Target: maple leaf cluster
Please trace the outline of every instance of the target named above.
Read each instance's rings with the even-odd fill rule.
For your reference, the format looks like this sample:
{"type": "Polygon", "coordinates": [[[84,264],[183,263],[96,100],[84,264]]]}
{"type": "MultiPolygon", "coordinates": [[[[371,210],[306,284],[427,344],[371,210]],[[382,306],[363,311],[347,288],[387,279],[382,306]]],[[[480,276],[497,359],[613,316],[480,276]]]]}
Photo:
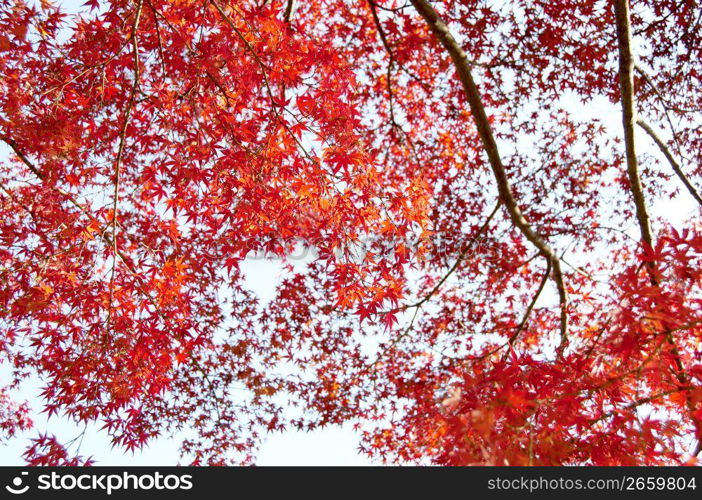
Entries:
{"type": "MultiPolygon", "coordinates": [[[[89,0],[76,14],[55,1],[0,0],[0,357],[16,387],[31,376],[41,377],[44,412],[103,427],[115,446],[132,452],[165,435],[182,437],[182,461],[199,465],[255,462],[257,448],[270,432],[352,423],[362,436],[361,450],[379,461],[455,465],[694,464],[702,437],[702,230],[701,220],[702,7],[694,0],[585,1],[397,0],[89,0]],[[287,261],[273,300],[264,303],[245,286],[244,263],[254,255],[287,261]],[[314,256],[303,266],[293,266],[288,257],[302,247],[314,256]],[[670,200],[690,209],[665,209],[670,200]]],[[[53,434],[39,434],[24,455],[33,465],[91,464],[53,434]]],[[[28,405],[12,402],[10,392],[0,392],[0,430],[5,438],[30,428],[28,405]]]]}

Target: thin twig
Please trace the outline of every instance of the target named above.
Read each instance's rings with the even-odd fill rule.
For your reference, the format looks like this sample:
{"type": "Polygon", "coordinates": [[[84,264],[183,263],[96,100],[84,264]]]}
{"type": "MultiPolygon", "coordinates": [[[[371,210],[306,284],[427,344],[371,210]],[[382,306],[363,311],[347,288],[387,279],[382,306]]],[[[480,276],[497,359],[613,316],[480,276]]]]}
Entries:
{"type": "Polygon", "coordinates": [[[547,282],[551,272],[551,263],[550,259],[546,259],[546,269],[539,286],[532,300],[528,306],[521,321],[516,330],[509,340],[509,344],[514,344],[519,335],[526,325],[531,313],[543,290],[547,282]]]}
{"type": "Polygon", "coordinates": [[[109,288],[109,303],[107,323],[109,328],[112,312],[114,293],[115,272],[117,267],[118,241],[117,229],[118,225],[118,214],[119,194],[121,171],[121,167],[126,141],[126,137],[132,111],[135,104],[136,96],[139,88],[140,74],[140,68],[138,52],[138,38],[137,33],[142,11],[143,4],[143,0],[139,0],[137,6],[135,17],[130,36],[133,48],[134,80],[131,89],[119,137],[119,142],[117,154],[115,161],[114,172],[115,179],[114,184],[112,217],[113,217],[112,231],[113,259],[109,288]]]}
{"type": "Polygon", "coordinates": [[[402,311],[410,308],[422,306],[425,303],[434,295],[438,292],[441,287],[446,281],[457,269],[462,262],[463,262],[474,245],[487,228],[501,206],[501,202],[498,202],[493,209],[480,228],[473,235],[467,243],[455,262],[452,266],[436,285],[421,299],[415,303],[406,305],[401,307],[396,311],[402,311]]]}
{"type": "Polygon", "coordinates": [[[653,129],[653,128],[641,118],[637,119],[637,123],[651,138],[656,144],[668,161],[675,173],[688,190],[688,191],[699,204],[702,205],[702,198],[695,188],[683,172],[681,166],[674,157],[667,145],[653,129]]]}

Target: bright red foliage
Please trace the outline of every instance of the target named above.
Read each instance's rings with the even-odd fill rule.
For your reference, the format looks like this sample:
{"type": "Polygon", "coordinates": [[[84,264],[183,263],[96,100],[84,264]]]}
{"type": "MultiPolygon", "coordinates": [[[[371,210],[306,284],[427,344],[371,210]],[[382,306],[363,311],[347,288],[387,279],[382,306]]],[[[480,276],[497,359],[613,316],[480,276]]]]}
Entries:
{"type": "MultiPolygon", "coordinates": [[[[363,433],[362,450],[381,460],[447,464],[678,464],[695,460],[702,435],[702,228],[699,204],[685,217],[664,208],[670,198],[702,204],[696,186],[702,185],[702,6],[694,0],[604,1],[576,0],[409,0],[89,0],[78,15],[64,13],[58,1],[0,0],[0,138],[5,146],[0,171],[0,358],[12,368],[13,385],[36,373],[44,380],[45,409],[85,423],[96,422],[126,451],[148,445],[151,439],[184,431],[183,459],[199,465],[255,461],[255,449],[269,431],[353,422],[363,433]],[[316,256],[303,271],[289,266],[272,302],[263,304],[243,284],[242,261],[253,255],[283,257],[302,245],[316,256]],[[647,143],[655,154],[636,154],[647,143]]],[[[41,435],[25,454],[30,464],[80,464],[56,438],[41,435]]],[[[12,402],[0,392],[0,427],[6,437],[28,425],[26,408],[12,402]]]]}

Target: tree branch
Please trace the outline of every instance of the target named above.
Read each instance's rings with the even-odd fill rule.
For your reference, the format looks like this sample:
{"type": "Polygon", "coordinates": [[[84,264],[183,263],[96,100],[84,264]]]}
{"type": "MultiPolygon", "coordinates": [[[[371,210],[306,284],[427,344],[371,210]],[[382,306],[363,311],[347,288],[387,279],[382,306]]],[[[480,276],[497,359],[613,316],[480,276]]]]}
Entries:
{"type": "Polygon", "coordinates": [[[17,144],[13,139],[8,136],[4,135],[0,136],[0,140],[4,141],[13,151],[17,156],[29,169],[35,176],[42,180],[46,179],[45,178],[44,174],[33,164],[19,148],[17,144]]]}
{"type": "Polygon", "coordinates": [[[384,47],[389,56],[391,62],[394,61],[394,55],[391,48],[381,24],[379,17],[377,13],[376,6],[371,0],[368,0],[368,4],[370,8],[374,24],[379,34],[379,36],[384,47]]]}
{"type": "Polygon", "coordinates": [[[452,266],[436,285],[421,299],[413,304],[409,304],[398,309],[398,311],[403,311],[410,308],[423,306],[432,296],[436,294],[441,287],[452,274],[456,271],[459,266],[465,259],[468,253],[481,235],[485,231],[496,214],[502,203],[498,202],[482,225],[467,243],[455,262],[452,266]]]}
{"type": "Polygon", "coordinates": [[[271,108],[274,116],[280,125],[291,137],[305,157],[314,162],[315,161],[298,138],[290,129],[281,115],[267,74],[268,67],[263,61],[251,44],[237,27],[221,6],[217,0],[208,0],[218,12],[224,21],[242,42],[245,48],[251,55],[261,70],[263,82],[271,104],[271,108]]]}
{"type": "MultiPolygon", "coordinates": [[[[638,171],[638,165],[636,155],[634,125],[636,120],[633,71],[635,66],[631,49],[631,32],[630,13],[628,0],[615,0],[615,17],[619,56],[619,71],[622,107],[622,118],[624,131],[627,166],[627,171],[636,208],[637,217],[643,242],[652,248],[654,242],[642,187],[638,171]]],[[[678,348],[672,333],[669,329],[664,329],[663,333],[671,349],[675,366],[674,375],[681,386],[689,386],[688,376],[684,368],[678,348]]],[[[660,281],[657,275],[655,262],[648,261],[647,265],[651,284],[655,287],[660,287],[660,281]]],[[[694,417],[694,407],[688,390],[686,394],[686,401],[692,421],[698,420],[694,417]]]]}
{"type": "Polygon", "coordinates": [[[295,0],[287,0],[287,3],[284,15],[284,20],[289,23],[292,21],[297,7],[297,1],[295,0]]]}
{"type": "Polygon", "coordinates": [[[636,119],[634,89],[634,62],[631,50],[631,35],[630,14],[628,0],[615,0],[616,30],[617,34],[619,58],[619,71],[622,111],[622,118],[624,133],[626,155],[627,171],[636,209],[636,214],[642,240],[649,246],[653,247],[653,238],[644,195],[638,170],[638,164],[636,155],[634,125],[636,119]]]}
{"type": "Polygon", "coordinates": [[[617,413],[633,409],[666,396],[680,392],[688,391],[694,387],[690,386],[683,386],[673,389],[664,391],[645,397],[636,400],[626,405],[620,409],[616,409],[606,413],[598,418],[590,420],[591,425],[616,415],[617,413]]]}
{"type": "Polygon", "coordinates": [[[516,330],[509,340],[509,344],[514,344],[519,335],[526,325],[531,313],[543,290],[551,272],[551,259],[546,259],[546,268],[541,282],[532,300],[528,306],[521,321],[516,330]]]}
{"type": "Polygon", "coordinates": [[[471,72],[471,64],[465,52],[453,36],[447,26],[427,0],[410,0],[419,14],[424,18],[433,34],[449,54],[463,86],[475,124],[497,183],[500,199],[505,205],[513,223],[532,244],[550,261],[553,268],[553,277],[558,289],[561,311],[561,344],[559,348],[559,356],[567,344],[568,328],[568,296],[564,281],[558,256],[541,235],[532,228],[525,218],[513,194],[492,130],[490,123],[484,108],[481,96],[471,72]]]}
{"type": "Polygon", "coordinates": [[[115,161],[114,171],[115,179],[114,183],[113,202],[112,242],[114,255],[111,270],[109,290],[109,305],[107,323],[109,328],[111,323],[114,292],[115,273],[118,260],[118,239],[117,235],[119,194],[122,160],[126,142],[127,131],[130,121],[132,111],[136,101],[136,96],[139,89],[140,75],[140,67],[138,51],[138,38],[137,33],[143,6],[143,0],[139,0],[137,6],[130,37],[132,42],[133,52],[134,78],[131,90],[119,136],[119,142],[117,154],[115,161]]]}
{"type": "Polygon", "coordinates": [[[668,122],[672,127],[672,121],[669,115],[668,111],[674,111],[681,114],[690,113],[695,113],[700,111],[700,109],[684,108],[675,105],[671,105],[661,92],[658,87],[646,71],[646,70],[636,63],[634,63],[635,70],[640,74],[643,79],[651,88],[661,102],[668,122]]]}
{"type": "Polygon", "coordinates": [[[668,146],[653,129],[653,128],[641,118],[637,119],[637,123],[650,137],[656,144],[660,150],[664,155],[670,164],[675,173],[688,190],[688,191],[699,204],[702,205],[702,198],[696,189],[685,175],[680,165],[673,156],[668,146]]]}

